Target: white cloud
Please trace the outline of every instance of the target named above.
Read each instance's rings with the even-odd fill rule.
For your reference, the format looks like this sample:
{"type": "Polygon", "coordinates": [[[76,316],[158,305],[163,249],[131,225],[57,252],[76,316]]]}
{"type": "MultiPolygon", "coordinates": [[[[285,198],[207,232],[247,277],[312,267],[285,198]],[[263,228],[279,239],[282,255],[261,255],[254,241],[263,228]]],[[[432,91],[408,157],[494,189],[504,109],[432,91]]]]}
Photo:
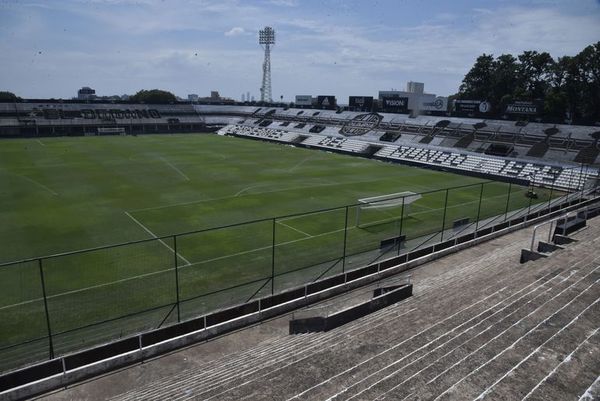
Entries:
{"type": "Polygon", "coordinates": [[[228,31],[224,32],[225,36],[238,36],[246,34],[246,32],[244,28],[242,27],[233,27],[228,31]]]}
{"type": "MultiPolygon", "coordinates": [[[[270,1],[252,2],[233,0],[169,0],[168,4],[155,0],[86,0],[37,3],[41,0],[31,0],[31,7],[17,7],[7,11],[5,21],[0,12],[0,33],[11,40],[0,41],[0,54],[11,54],[0,75],[0,87],[9,87],[22,96],[58,97],[72,94],[75,89],[89,82],[102,94],[133,92],[138,89],[161,86],[183,96],[189,93],[206,93],[214,88],[226,96],[239,97],[239,93],[251,90],[256,96],[260,82],[262,53],[254,36],[257,28],[272,24],[277,32],[277,43],[272,54],[273,96],[283,94],[287,100],[301,92],[317,94],[332,93],[343,99],[352,94],[376,95],[377,90],[403,86],[407,80],[424,81],[428,91],[444,95],[453,93],[477,56],[484,53],[517,55],[525,50],[547,51],[554,57],[574,54],[600,38],[599,12],[574,9],[566,11],[552,5],[528,6],[498,4],[492,9],[471,8],[466,12],[441,12],[431,18],[399,24],[377,24],[366,15],[316,13],[309,5],[295,8],[262,7],[270,1]],[[75,36],[69,20],[78,21],[91,28],[75,36]],[[51,20],[45,10],[50,6],[64,21],[51,20]]],[[[291,7],[296,1],[275,0],[291,7]]]]}
{"type": "Polygon", "coordinates": [[[269,0],[269,3],[273,4],[273,5],[289,7],[294,7],[298,6],[298,1],[296,0],[269,0]]]}

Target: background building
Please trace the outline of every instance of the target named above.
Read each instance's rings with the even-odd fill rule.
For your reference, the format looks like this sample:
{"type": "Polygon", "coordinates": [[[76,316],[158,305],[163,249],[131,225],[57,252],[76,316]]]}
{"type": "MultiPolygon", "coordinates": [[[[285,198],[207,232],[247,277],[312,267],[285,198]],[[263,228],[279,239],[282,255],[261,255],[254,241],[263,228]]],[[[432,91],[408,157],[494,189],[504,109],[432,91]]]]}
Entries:
{"type": "Polygon", "coordinates": [[[92,100],[96,98],[96,94],[95,90],[89,87],[82,87],[82,88],[78,90],[77,97],[78,100],[92,100]]]}

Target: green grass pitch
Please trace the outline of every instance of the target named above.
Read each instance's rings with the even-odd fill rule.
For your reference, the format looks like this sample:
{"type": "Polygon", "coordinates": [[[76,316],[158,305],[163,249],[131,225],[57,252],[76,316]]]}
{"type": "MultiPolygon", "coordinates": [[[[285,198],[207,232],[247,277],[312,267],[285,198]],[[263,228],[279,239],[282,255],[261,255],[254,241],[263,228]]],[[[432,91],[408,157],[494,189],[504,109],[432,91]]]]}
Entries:
{"type": "MultiPolygon", "coordinates": [[[[406,210],[400,224],[401,207],[362,211],[361,222],[372,223],[356,228],[356,207],[344,208],[361,198],[405,191],[422,192],[481,183],[480,179],[308,149],[209,134],[197,134],[126,137],[91,137],[8,140],[0,141],[0,263],[138,240],[149,240],[129,245],[42,259],[54,349],[60,353],[177,320],[177,312],[183,320],[215,307],[244,301],[254,295],[262,295],[294,285],[310,281],[323,274],[338,273],[345,263],[347,268],[378,247],[380,240],[403,233],[409,240],[450,227],[457,218],[488,217],[528,205],[525,188],[513,185],[508,196],[508,184],[496,182],[462,188],[448,191],[429,192],[406,210]],[[180,310],[173,307],[179,285],[180,310]],[[192,233],[160,239],[153,238],[186,232],[192,233]],[[357,256],[340,263],[342,254],[357,256]],[[272,284],[268,279],[274,267],[276,278],[272,284]],[[197,232],[226,225],[232,227],[197,232]],[[332,210],[302,214],[328,208],[332,210]],[[287,216],[273,221],[274,216],[287,216]]],[[[0,359],[9,367],[47,356],[47,329],[38,260],[0,267],[0,359]]],[[[541,190],[537,202],[547,201],[549,195],[541,190]]]]}

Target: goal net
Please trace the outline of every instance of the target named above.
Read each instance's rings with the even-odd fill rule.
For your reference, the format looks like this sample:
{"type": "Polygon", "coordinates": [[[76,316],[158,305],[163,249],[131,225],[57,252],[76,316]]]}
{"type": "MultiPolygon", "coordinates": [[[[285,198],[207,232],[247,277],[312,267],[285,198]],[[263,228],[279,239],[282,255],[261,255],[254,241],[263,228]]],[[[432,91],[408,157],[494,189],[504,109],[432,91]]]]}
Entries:
{"type": "Polygon", "coordinates": [[[362,228],[399,221],[403,215],[407,216],[410,211],[410,205],[421,198],[421,195],[410,191],[396,193],[383,195],[359,199],[356,212],[356,226],[362,228]]]}

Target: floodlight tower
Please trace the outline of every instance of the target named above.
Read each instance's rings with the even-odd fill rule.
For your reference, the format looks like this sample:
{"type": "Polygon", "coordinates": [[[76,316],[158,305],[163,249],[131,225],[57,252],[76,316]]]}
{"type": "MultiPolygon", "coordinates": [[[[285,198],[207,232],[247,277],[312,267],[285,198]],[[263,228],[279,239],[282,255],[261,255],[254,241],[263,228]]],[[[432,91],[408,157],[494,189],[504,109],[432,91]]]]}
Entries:
{"type": "Polygon", "coordinates": [[[267,25],[265,28],[259,31],[259,44],[263,47],[265,52],[263,66],[263,70],[262,85],[260,89],[262,102],[272,102],[271,83],[271,72],[270,55],[271,45],[275,45],[275,30],[267,25]]]}

